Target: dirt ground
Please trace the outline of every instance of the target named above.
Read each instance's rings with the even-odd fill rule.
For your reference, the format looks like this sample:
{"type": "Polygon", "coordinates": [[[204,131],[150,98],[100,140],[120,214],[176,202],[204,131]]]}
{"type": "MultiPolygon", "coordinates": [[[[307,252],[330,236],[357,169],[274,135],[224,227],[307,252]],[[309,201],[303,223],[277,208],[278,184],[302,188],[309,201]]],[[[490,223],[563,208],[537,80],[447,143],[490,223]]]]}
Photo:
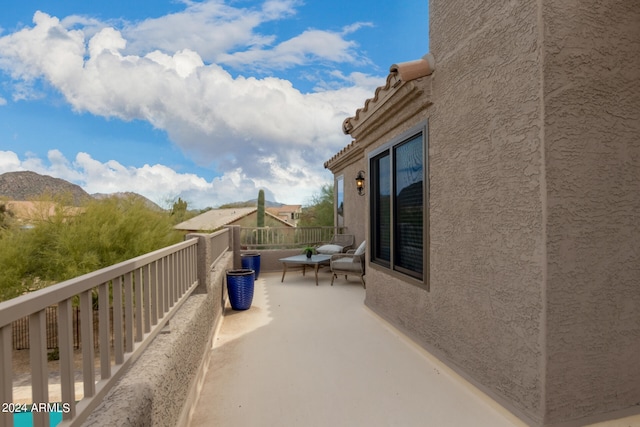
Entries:
{"type": "MultiPolygon", "coordinates": [[[[31,372],[29,350],[14,350],[12,360],[13,382],[13,399],[14,403],[32,403],[31,380],[31,372]]],[[[48,362],[49,381],[49,402],[61,402],[60,379],[60,364],[58,360],[48,362]]],[[[76,386],[76,400],[82,398],[83,383],[82,366],[82,355],[81,350],[74,350],[74,374],[76,386]]],[[[94,365],[96,369],[96,382],[99,378],[99,371],[100,365],[99,354],[96,354],[94,365]]]]}

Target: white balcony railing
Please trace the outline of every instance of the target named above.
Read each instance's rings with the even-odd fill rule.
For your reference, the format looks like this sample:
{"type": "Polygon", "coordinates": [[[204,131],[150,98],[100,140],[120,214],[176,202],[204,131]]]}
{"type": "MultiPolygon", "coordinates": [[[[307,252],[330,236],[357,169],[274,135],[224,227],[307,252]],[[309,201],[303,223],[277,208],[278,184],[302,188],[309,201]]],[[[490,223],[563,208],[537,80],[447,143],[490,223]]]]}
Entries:
{"type": "Polygon", "coordinates": [[[314,245],[330,241],[334,234],[339,233],[344,233],[345,227],[321,226],[323,227],[241,227],[240,242],[241,246],[246,249],[267,248],[297,248],[309,245],[314,245]]]}
{"type": "MultiPolygon", "coordinates": [[[[49,404],[49,380],[45,320],[47,306],[58,305],[58,339],[61,401],[64,405],[62,426],[79,425],[84,421],[130,364],[162,328],[198,284],[198,239],[195,238],[52,286],[11,300],[0,303],[0,402],[13,402],[12,343],[12,322],[27,316],[29,320],[29,354],[31,373],[32,403],[49,404]],[[82,388],[81,399],[76,392],[74,361],[72,309],[75,305],[79,305],[81,346],[82,388]],[[94,309],[98,311],[98,348],[94,349],[94,309]]],[[[228,230],[216,233],[214,245],[216,251],[226,251],[228,247],[228,230]]],[[[32,412],[34,426],[49,426],[49,420],[47,412],[32,412]]],[[[0,414],[0,427],[13,426],[13,414],[3,410],[0,414]]]]}

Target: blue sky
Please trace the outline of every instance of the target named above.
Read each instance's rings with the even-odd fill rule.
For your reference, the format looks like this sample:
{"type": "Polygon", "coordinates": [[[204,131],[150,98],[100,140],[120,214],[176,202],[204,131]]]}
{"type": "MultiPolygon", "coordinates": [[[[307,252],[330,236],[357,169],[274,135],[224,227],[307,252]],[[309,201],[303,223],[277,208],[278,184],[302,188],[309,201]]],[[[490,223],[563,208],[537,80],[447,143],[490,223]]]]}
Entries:
{"type": "Polygon", "coordinates": [[[4,5],[0,20],[0,173],[28,169],[74,182],[90,193],[135,191],[162,205],[181,196],[195,209],[255,198],[261,187],[269,199],[284,203],[306,204],[332,176],[322,164],[351,141],[341,130],[342,120],[354,114],[384,81],[392,64],[417,59],[428,52],[428,0],[411,0],[373,4],[369,1],[312,1],[284,0],[246,1],[179,1],[155,0],[63,1],[25,0],[4,5]]]}

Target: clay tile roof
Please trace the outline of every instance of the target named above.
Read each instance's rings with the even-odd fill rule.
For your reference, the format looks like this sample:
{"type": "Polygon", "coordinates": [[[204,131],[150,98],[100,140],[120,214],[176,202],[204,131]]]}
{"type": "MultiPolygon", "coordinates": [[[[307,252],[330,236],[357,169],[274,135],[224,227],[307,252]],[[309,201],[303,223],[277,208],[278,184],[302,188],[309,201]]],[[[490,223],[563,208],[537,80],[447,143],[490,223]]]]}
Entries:
{"type": "Polygon", "coordinates": [[[226,225],[228,225],[258,210],[257,207],[245,207],[242,208],[213,209],[174,226],[175,229],[182,230],[214,230],[226,225]]]}
{"type": "Polygon", "coordinates": [[[435,61],[433,55],[429,53],[417,60],[394,64],[390,68],[390,72],[387,77],[386,84],[376,89],[374,97],[366,100],[363,108],[357,110],[355,116],[345,119],[343,123],[343,132],[348,135],[353,128],[353,121],[358,119],[363,114],[371,110],[389,95],[389,92],[403,83],[423,77],[432,74],[435,68],[435,61]]]}
{"type": "Polygon", "coordinates": [[[331,167],[331,164],[335,162],[335,161],[353,150],[355,150],[356,141],[352,140],[347,146],[342,149],[328,160],[324,163],[324,167],[327,169],[331,167]]]}

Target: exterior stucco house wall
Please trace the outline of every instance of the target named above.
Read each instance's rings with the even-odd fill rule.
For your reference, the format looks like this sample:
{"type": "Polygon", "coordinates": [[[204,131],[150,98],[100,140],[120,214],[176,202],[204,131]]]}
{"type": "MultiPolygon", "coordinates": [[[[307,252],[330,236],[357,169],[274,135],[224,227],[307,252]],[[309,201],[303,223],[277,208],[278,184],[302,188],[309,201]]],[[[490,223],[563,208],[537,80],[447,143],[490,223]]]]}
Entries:
{"type": "MultiPolygon", "coordinates": [[[[371,162],[379,148],[426,124],[425,269],[420,280],[371,261],[372,254],[368,252],[366,304],[529,424],[539,426],[580,425],[640,412],[640,150],[640,2],[624,2],[548,0],[544,2],[512,1],[431,0],[430,5],[430,56],[424,60],[393,66],[387,82],[343,126],[355,140],[325,164],[336,176],[343,174],[349,182],[360,168],[367,172],[367,195],[353,200],[362,206],[367,241],[372,239],[371,162]]],[[[359,221],[345,211],[345,222],[359,221]]]]}
{"type": "Polygon", "coordinates": [[[540,12],[544,21],[543,86],[545,176],[546,268],[546,331],[545,414],[551,420],[569,419],[612,411],[640,411],[640,43],[640,3],[599,1],[569,2],[546,1],[540,12]]]}
{"type": "Polygon", "coordinates": [[[334,192],[336,211],[335,225],[341,227],[346,227],[346,233],[355,235],[355,248],[361,242],[366,240],[366,227],[365,229],[367,210],[364,202],[366,195],[366,190],[362,196],[357,191],[355,179],[359,171],[366,171],[366,162],[363,156],[363,151],[361,146],[355,144],[351,144],[330,160],[325,163],[325,167],[329,167],[329,163],[334,173],[334,192]]]}

